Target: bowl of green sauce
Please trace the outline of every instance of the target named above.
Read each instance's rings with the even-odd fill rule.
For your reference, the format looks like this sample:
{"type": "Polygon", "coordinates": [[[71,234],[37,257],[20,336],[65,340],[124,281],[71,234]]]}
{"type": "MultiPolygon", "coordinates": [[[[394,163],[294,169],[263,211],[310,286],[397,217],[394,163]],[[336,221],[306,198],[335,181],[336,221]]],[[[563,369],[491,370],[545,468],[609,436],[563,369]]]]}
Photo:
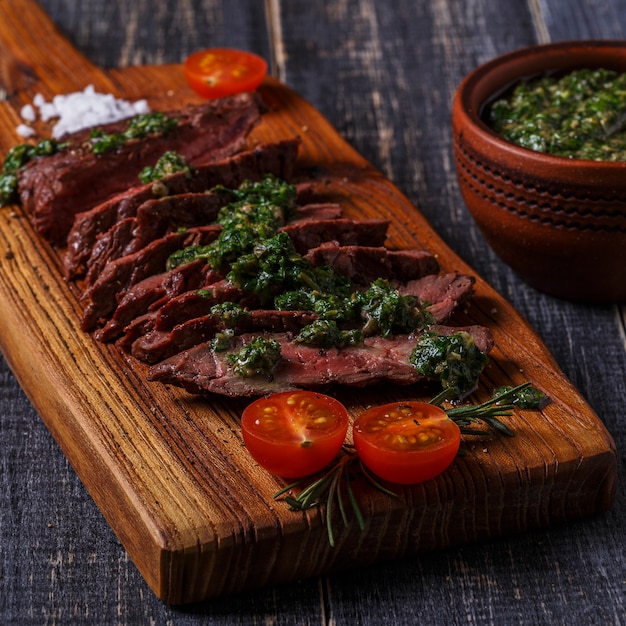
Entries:
{"type": "Polygon", "coordinates": [[[565,299],[593,302],[626,302],[626,41],[586,40],[534,46],[510,52],[483,64],[467,75],[458,87],[453,104],[452,127],[455,162],[463,200],[487,241],[497,255],[528,283],[539,290],[565,299]]]}

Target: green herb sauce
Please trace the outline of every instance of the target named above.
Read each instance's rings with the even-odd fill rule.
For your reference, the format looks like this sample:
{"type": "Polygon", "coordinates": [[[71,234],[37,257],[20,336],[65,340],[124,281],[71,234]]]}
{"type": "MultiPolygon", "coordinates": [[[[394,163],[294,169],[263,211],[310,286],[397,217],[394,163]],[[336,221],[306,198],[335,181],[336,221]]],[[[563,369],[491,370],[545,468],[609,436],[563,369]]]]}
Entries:
{"type": "Polygon", "coordinates": [[[244,346],[240,349],[228,355],[228,361],[237,375],[244,377],[251,377],[259,374],[270,375],[281,356],[280,345],[275,339],[266,339],[262,337],[255,337],[252,341],[244,346]]]}
{"type": "Polygon", "coordinates": [[[154,166],[147,166],[143,168],[139,175],[140,181],[144,184],[159,181],[177,172],[184,172],[191,173],[192,169],[187,163],[184,157],[175,151],[167,151],[162,155],[154,166]]]}
{"type": "Polygon", "coordinates": [[[234,326],[242,319],[248,316],[249,312],[241,304],[230,302],[225,302],[213,306],[210,310],[210,315],[217,315],[222,320],[226,327],[230,327],[234,326]]]}
{"type": "Polygon", "coordinates": [[[231,341],[234,336],[234,331],[231,329],[226,329],[226,330],[218,332],[215,336],[211,341],[211,347],[213,351],[218,352],[224,352],[228,350],[231,346],[231,341]]]}
{"type": "Polygon", "coordinates": [[[448,390],[453,398],[459,398],[471,392],[475,387],[479,377],[487,361],[487,357],[475,344],[471,335],[463,331],[459,331],[449,336],[443,336],[430,332],[424,333],[419,339],[410,357],[410,361],[419,373],[429,378],[439,378],[444,391],[448,390]]]}
{"type": "Polygon", "coordinates": [[[335,321],[331,320],[318,320],[304,327],[296,337],[293,342],[324,348],[342,348],[362,344],[364,336],[362,331],[358,329],[341,330],[335,321]]]}
{"type": "Polygon", "coordinates": [[[53,139],[44,139],[34,145],[28,144],[21,144],[13,147],[8,151],[0,171],[0,206],[5,206],[9,204],[15,203],[19,200],[18,193],[18,180],[17,173],[20,168],[36,157],[53,155],[64,146],[53,139]]]}
{"type": "Polygon", "coordinates": [[[403,296],[384,279],[377,279],[371,283],[370,287],[364,292],[359,292],[354,296],[359,305],[360,315],[363,322],[363,331],[366,336],[379,335],[385,337],[393,334],[408,333],[432,323],[432,316],[424,310],[424,304],[419,304],[417,298],[413,296],[403,296]]]}
{"type": "Polygon", "coordinates": [[[165,134],[174,128],[178,122],[178,118],[170,118],[160,112],[137,115],[130,120],[125,131],[117,133],[105,133],[102,129],[98,128],[91,131],[90,136],[92,141],[91,150],[94,154],[101,154],[113,150],[118,149],[128,141],[134,139],[140,139],[150,135],[161,134],[165,134]]]}
{"type": "Polygon", "coordinates": [[[500,135],[508,141],[532,150],[557,156],[579,159],[601,161],[626,161],[626,75],[603,69],[582,69],[570,73],[560,78],[549,76],[519,83],[507,97],[498,100],[489,107],[486,118],[487,123],[500,135]]]}
{"type": "Polygon", "coordinates": [[[289,288],[298,284],[300,276],[309,269],[309,264],[303,257],[296,252],[288,235],[283,232],[266,239],[258,241],[248,253],[242,255],[231,264],[231,269],[227,276],[230,281],[245,290],[254,293],[263,305],[271,302],[276,291],[283,286],[289,288]]]}
{"type": "Polygon", "coordinates": [[[246,181],[237,189],[229,189],[223,186],[219,185],[214,188],[214,191],[226,194],[232,198],[234,205],[243,205],[247,204],[258,205],[273,205],[282,209],[286,213],[285,217],[288,218],[292,213],[296,206],[296,188],[288,183],[279,179],[272,175],[267,175],[264,179],[258,182],[246,181]]]}
{"type": "Polygon", "coordinates": [[[514,388],[507,386],[494,389],[491,396],[497,401],[503,400],[524,409],[541,409],[549,403],[550,399],[543,391],[531,385],[527,385],[519,388],[514,388]]]}
{"type": "Polygon", "coordinates": [[[235,200],[221,209],[217,221],[223,228],[217,240],[206,246],[192,246],[174,253],[168,260],[168,269],[202,257],[214,268],[227,269],[227,278],[233,284],[256,295],[262,305],[285,311],[314,311],[323,323],[314,325],[302,334],[300,341],[326,346],[360,342],[364,336],[387,336],[400,333],[410,333],[432,324],[432,318],[426,310],[427,303],[419,303],[414,296],[403,296],[388,280],[376,279],[366,290],[357,290],[348,278],[338,275],[329,267],[314,267],[296,251],[288,235],[278,230],[287,220],[295,205],[295,189],[272,176],[259,183],[246,183],[237,190],[219,189],[223,193],[230,193],[235,200]],[[328,337],[322,340],[320,336],[322,327],[328,329],[328,337]],[[335,332],[335,327],[339,330],[349,333],[335,332]]]}
{"type": "Polygon", "coordinates": [[[233,200],[220,210],[216,223],[222,227],[218,238],[213,242],[205,246],[191,246],[175,253],[168,259],[167,268],[171,269],[196,259],[206,259],[212,267],[219,269],[253,251],[256,245],[274,236],[290,216],[296,205],[296,192],[294,187],[269,175],[263,181],[255,183],[247,181],[235,190],[228,190],[220,186],[212,190],[218,193],[228,194],[233,200]]]}

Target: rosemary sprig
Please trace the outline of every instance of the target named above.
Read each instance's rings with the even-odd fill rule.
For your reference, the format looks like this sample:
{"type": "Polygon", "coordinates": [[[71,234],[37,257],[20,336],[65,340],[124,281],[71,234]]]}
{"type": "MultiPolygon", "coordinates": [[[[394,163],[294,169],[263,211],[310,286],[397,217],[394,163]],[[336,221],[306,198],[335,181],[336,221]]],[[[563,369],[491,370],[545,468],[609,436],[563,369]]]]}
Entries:
{"type": "Polygon", "coordinates": [[[350,524],[344,498],[346,494],[360,530],[365,530],[365,521],[352,486],[351,468],[356,464],[360,469],[361,475],[376,489],[392,497],[399,496],[385,487],[367,471],[360,461],[353,447],[344,444],[341,454],[335,463],[331,465],[329,469],[309,484],[296,496],[285,494],[303,485],[309,478],[305,478],[288,485],[274,495],[274,500],[284,496],[284,500],[293,511],[303,511],[317,506],[324,499],[326,503],[325,521],[330,545],[334,548],[335,540],[332,525],[332,519],[335,504],[337,504],[343,522],[346,527],[350,524]]]}
{"type": "MultiPolygon", "coordinates": [[[[344,525],[349,526],[348,510],[344,499],[346,495],[361,532],[365,527],[365,520],[352,487],[353,469],[355,465],[368,483],[378,490],[392,497],[398,497],[398,494],[388,489],[371,474],[361,462],[352,446],[344,445],[338,458],[326,471],[314,478],[308,477],[289,484],[275,494],[274,499],[283,498],[292,511],[304,511],[319,505],[324,500],[326,504],[325,519],[330,546],[334,548],[335,542],[332,521],[335,504],[338,508],[344,525]],[[303,489],[295,496],[290,493],[304,485],[303,489]]],[[[482,423],[495,433],[511,437],[516,434],[498,418],[512,416],[512,411],[516,406],[537,409],[542,408],[548,400],[547,396],[527,382],[515,387],[497,389],[491,399],[479,404],[459,405],[444,409],[450,419],[456,422],[464,435],[486,435],[484,428],[471,428],[472,424],[482,423]]],[[[447,398],[446,389],[432,399],[430,403],[440,406],[447,398]]]]}
{"type": "MultiPolygon", "coordinates": [[[[512,416],[512,410],[517,406],[521,408],[538,409],[542,408],[548,400],[547,396],[533,386],[529,381],[514,387],[507,387],[496,390],[491,398],[483,403],[454,406],[445,410],[449,418],[456,422],[463,434],[472,435],[478,435],[485,434],[484,430],[471,428],[471,424],[483,423],[497,433],[510,437],[515,436],[514,432],[498,418],[512,416]]],[[[440,406],[445,399],[447,395],[443,392],[432,398],[431,403],[440,406]]]]}

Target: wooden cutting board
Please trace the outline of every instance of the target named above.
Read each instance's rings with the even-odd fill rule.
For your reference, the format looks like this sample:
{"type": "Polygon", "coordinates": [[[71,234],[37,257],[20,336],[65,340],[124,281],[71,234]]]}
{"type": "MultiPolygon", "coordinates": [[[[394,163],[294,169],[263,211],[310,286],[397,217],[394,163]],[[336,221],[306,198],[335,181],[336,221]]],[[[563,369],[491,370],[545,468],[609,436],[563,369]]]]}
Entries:
{"type": "MultiPolygon", "coordinates": [[[[593,411],[561,373],[547,349],[520,315],[478,276],[475,299],[455,317],[456,324],[479,323],[491,328],[497,344],[473,401],[485,400],[493,386],[531,381],[549,394],[553,401],[541,412],[518,411],[508,420],[517,437],[467,438],[464,445],[470,451],[440,477],[419,486],[399,488],[397,500],[359,484],[357,495],[367,521],[364,531],[335,519],[336,547],[328,544],[322,508],[296,514],[272,496],[284,484],[258,467],[243,448],[238,419],[246,401],[215,397],[192,397],[180,390],[146,382],[144,366],[128,362],[115,347],[100,344],[79,329],[80,306],[70,286],[61,278],[58,252],[39,241],[19,207],[0,209],[0,346],[14,374],[151,588],[166,603],[185,603],[253,587],[300,579],[347,566],[353,567],[555,524],[603,511],[611,506],[615,496],[616,454],[613,441],[593,411]]],[[[21,107],[40,92],[46,97],[83,89],[88,84],[131,100],[146,97],[154,109],[171,109],[195,100],[176,64],[101,71],[77,53],[32,0],[2,0],[0,7],[0,91],[6,90],[6,100],[0,103],[0,154],[22,140],[15,133],[21,107]]],[[[341,201],[348,216],[392,218],[391,243],[398,247],[420,247],[436,252],[444,270],[474,273],[441,240],[407,198],[345,143],[317,111],[285,86],[269,78],[261,90],[271,109],[253,135],[260,141],[299,136],[304,140],[299,165],[326,184],[329,195],[341,201]]],[[[368,405],[404,398],[428,399],[433,390],[385,388],[336,391],[354,416],[368,405]]]]}

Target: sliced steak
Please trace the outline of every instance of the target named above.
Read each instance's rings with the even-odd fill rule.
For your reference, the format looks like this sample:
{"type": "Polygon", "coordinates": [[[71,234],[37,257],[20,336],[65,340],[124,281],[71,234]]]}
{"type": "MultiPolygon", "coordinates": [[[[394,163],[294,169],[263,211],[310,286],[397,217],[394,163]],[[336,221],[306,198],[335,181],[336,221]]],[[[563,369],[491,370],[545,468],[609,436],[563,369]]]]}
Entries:
{"type": "Polygon", "coordinates": [[[388,258],[391,268],[391,277],[396,280],[403,281],[409,281],[437,274],[440,269],[439,263],[432,253],[414,249],[404,249],[400,250],[390,250],[388,253],[388,258]]]}
{"type": "Polygon", "coordinates": [[[98,340],[104,342],[112,341],[118,338],[129,323],[152,309],[157,308],[171,298],[181,293],[200,288],[210,280],[207,276],[217,274],[202,260],[198,260],[179,266],[167,272],[150,276],[130,287],[118,303],[112,316],[107,322],[103,328],[98,330],[95,335],[98,340]]]}
{"type": "Polygon", "coordinates": [[[128,217],[119,221],[111,228],[97,239],[92,249],[87,265],[87,270],[84,288],[92,284],[102,271],[107,262],[131,252],[129,243],[133,240],[133,234],[135,227],[135,217],[128,217]]]}
{"type": "Polygon", "coordinates": [[[355,220],[346,218],[326,219],[316,219],[300,220],[295,223],[288,224],[281,229],[288,234],[298,253],[305,254],[313,248],[317,248],[326,242],[333,242],[341,246],[365,245],[370,246],[384,246],[390,221],[379,219],[355,220]]]}
{"type": "MultiPolygon", "coordinates": [[[[101,154],[93,154],[85,132],[65,138],[69,145],[54,155],[35,159],[24,167],[19,176],[19,190],[21,202],[31,217],[35,230],[42,236],[53,243],[63,243],[72,225],[74,215],[97,205],[114,195],[139,184],[138,175],[145,166],[154,165],[167,150],[179,152],[190,164],[199,164],[222,159],[241,150],[251,129],[260,121],[260,111],[257,97],[251,93],[234,96],[173,112],[167,115],[178,120],[176,127],[164,134],[156,134],[127,141],[118,148],[101,154]]],[[[102,127],[103,132],[111,132],[120,128],[117,122],[113,127],[102,127]]]]}
{"type": "Polygon", "coordinates": [[[158,308],[152,307],[145,313],[134,318],[123,327],[123,334],[118,343],[124,349],[129,349],[133,342],[142,336],[155,329],[169,331],[175,326],[186,321],[209,314],[211,309],[214,305],[229,301],[237,301],[245,305],[256,306],[255,299],[247,297],[240,289],[223,279],[214,281],[210,274],[206,283],[199,288],[194,288],[169,298],[165,298],[158,308]]]}
{"type": "Polygon", "coordinates": [[[206,244],[217,236],[217,228],[210,231],[199,231],[191,229],[187,231],[172,233],[160,239],[156,240],[136,253],[130,254],[108,263],[95,282],[84,293],[82,299],[89,301],[83,312],[81,328],[86,331],[90,331],[112,314],[118,303],[131,286],[150,276],[163,273],[165,269],[167,260],[171,254],[180,249],[197,243],[206,244]]]}
{"type": "Polygon", "coordinates": [[[341,217],[343,213],[343,209],[340,205],[333,203],[308,203],[298,207],[294,222],[313,220],[330,219],[337,219],[341,217]]]}
{"type": "Polygon", "coordinates": [[[337,273],[349,278],[359,285],[367,285],[377,278],[383,278],[401,281],[406,281],[419,278],[429,274],[436,274],[439,270],[439,265],[435,257],[430,253],[419,250],[401,250],[393,251],[381,246],[350,245],[344,246],[330,241],[308,251],[304,257],[315,267],[325,265],[329,266],[337,273]]]}
{"type": "Polygon", "coordinates": [[[430,274],[418,279],[397,285],[398,291],[403,295],[415,295],[421,303],[428,303],[426,309],[437,323],[442,323],[448,320],[457,307],[473,295],[473,287],[475,283],[475,277],[454,272],[445,274],[430,274]]]}
{"type": "Polygon", "coordinates": [[[87,270],[85,281],[87,285],[91,284],[95,277],[99,276],[107,263],[123,256],[137,252],[150,243],[172,232],[187,228],[210,224],[215,221],[219,210],[227,200],[222,194],[208,193],[186,193],[155,200],[150,200],[139,206],[136,216],[126,218],[118,222],[105,233],[98,237],[86,264],[87,270]]]}
{"type": "Polygon", "coordinates": [[[168,257],[183,246],[186,235],[182,233],[175,233],[156,241],[139,253],[123,257],[107,265],[105,269],[92,286],[84,292],[82,299],[89,301],[82,314],[81,329],[85,331],[92,331],[96,326],[113,312],[119,299],[130,286],[149,276],[163,272],[168,257]]]}
{"type": "MultiPolygon", "coordinates": [[[[239,187],[246,180],[259,181],[267,174],[273,174],[288,181],[292,176],[300,140],[294,139],[259,145],[252,150],[239,153],[216,163],[196,167],[191,175],[181,172],[172,175],[161,181],[166,185],[168,194],[173,196],[184,193],[201,193],[220,185],[231,188],[239,187]]],[[[64,260],[64,275],[69,279],[81,275],[90,256],[98,235],[106,232],[120,220],[130,217],[135,217],[140,206],[145,202],[162,197],[162,188],[150,184],[138,187],[120,194],[88,211],[82,212],[76,215],[67,239],[68,248],[64,260]]]]}
{"type": "Polygon", "coordinates": [[[156,313],[155,311],[150,311],[135,318],[127,325],[123,328],[123,333],[119,338],[116,343],[119,348],[127,352],[131,350],[132,344],[138,339],[154,329],[154,321],[156,313]]]}
{"type": "Polygon", "coordinates": [[[249,308],[255,308],[259,305],[253,294],[245,292],[225,279],[196,290],[184,293],[167,301],[163,306],[158,309],[154,318],[154,328],[158,330],[171,330],[175,326],[189,320],[209,314],[211,309],[214,305],[226,302],[235,302],[249,308]]]}
{"type": "MultiPolygon", "coordinates": [[[[228,301],[236,301],[244,295],[226,281],[214,284],[216,296],[210,292],[202,295],[196,292],[182,294],[168,301],[151,316],[142,318],[140,324],[133,324],[125,330],[126,335],[123,345],[128,349],[131,344],[133,355],[140,359],[153,363],[174,353],[175,350],[183,350],[207,340],[207,333],[215,331],[215,323],[208,319],[211,307],[222,300],[226,294],[228,301]]],[[[447,321],[458,304],[470,296],[472,292],[474,278],[456,273],[451,273],[439,276],[429,276],[413,281],[402,287],[401,293],[416,296],[420,302],[430,303],[427,309],[431,314],[435,323],[441,324],[447,321]]],[[[296,319],[291,330],[295,330],[306,317],[303,313],[295,312],[296,319]]],[[[238,333],[249,332],[243,327],[235,327],[238,333]]],[[[280,312],[279,317],[288,318],[290,312],[280,312]]],[[[254,310],[249,313],[253,321],[256,314],[254,310]]],[[[265,329],[259,324],[254,327],[258,330],[265,329]]],[[[269,312],[263,311],[260,316],[266,317],[269,312]]],[[[316,317],[310,311],[311,321],[316,317]]]]}
{"type": "Polygon", "coordinates": [[[305,326],[316,320],[319,316],[309,311],[283,311],[255,309],[232,324],[226,324],[219,315],[211,314],[189,320],[176,326],[170,331],[153,330],[140,337],[132,344],[131,353],[136,359],[153,364],[189,348],[212,339],[217,333],[230,329],[236,334],[268,331],[280,333],[291,332],[298,332],[305,326]]]}
{"type": "Polygon", "coordinates": [[[220,209],[228,203],[229,195],[209,192],[201,193],[186,193],[149,201],[141,205],[138,209],[136,217],[135,229],[133,233],[134,237],[131,247],[136,251],[151,241],[175,230],[211,224],[216,220],[220,209]]]}
{"type": "MultiPolygon", "coordinates": [[[[181,387],[192,393],[200,394],[210,392],[228,396],[254,396],[297,388],[318,388],[333,384],[361,386],[382,382],[391,382],[401,385],[415,384],[423,378],[409,362],[409,357],[416,344],[415,337],[399,336],[390,339],[377,337],[368,338],[362,346],[339,349],[322,349],[293,343],[289,334],[268,334],[281,344],[281,359],[270,376],[241,377],[234,373],[228,362],[228,352],[213,352],[210,343],[204,343],[166,359],[150,368],[147,379],[181,387]]],[[[472,335],[477,345],[483,352],[488,353],[493,344],[489,331],[483,327],[449,328],[446,334],[462,330],[472,335]]],[[[234,338],[233,349],[240,347],[259,335],[242,335],[234,338]]]]}
{"type": "MultiPolygon", "coordinates": [[[[103,270],[105,264],[119,257],[136,252],[154,240],[177,230],[210,224],[216,220],[219,212],[230,200],[227,193],[204,192],[200,193],[185,193],[147,201],[139,206],[135,217],[124,218],[98,237],[87,262],[86,285],[90,284],[103,270]]],[[[367,241],[384,242],[388,222],[381,220],[358,221],[337,219],[315,219],[315,212],[326,215],[328,207],[324,205],[316,205],[312,207],[302,207],[297,210],[294,221],[285,228],[294,242],[303,250],[319,245],[325,234],[326,240],[335,239],[343,244],[360,243],[367,241]]]]}
{"type": "Polygon", "coordinates": [[[128,347],[141,336],[155,329],[162,331],[169,331],[177,325],[192,319],[201,317],[209,314],[212,307],[225,302],[236,302],[245,307],[253,309],[259,305],[256,299],[252,294],[244,292],[225,279],[214,281],[210,274],[206,283],[199,288],[195,288],[170,298],[166,298],[159,308],[155,308],[130,321],[124,329],[124,337],[119,341],[122,347],[128,347]]]}
{"type": "MultiPolygon", "coordinates": [[[[110,323],[116,330],[116,334],[111,334],[109,340],[115,339],[122,329],[122,322],[128,325],[124,328],[125,337],[122,343],[127,348],[141,336],[156,330],[162,335],[191,320],[207,315],[213,305],[227,301],[237,302],[249,307],[255,306],[255,300],[253,296],[242,291],[225,279],[217,282],[208,282],[203,290],[193,289],[187,292],[163,298],[159,307],[153,306],[149,315],[143,316],[148,310],[140,311],[136,308],[132,296],[128,305],[124,304],[127,297],[132,295],[132,291],[119,303],[120,314],[116,311],[110,323]],[[129,317],[134,314],[142,319],[136,324],[129,317]]],[[[428,305],[426,308],[432,316],[434,323],[440,324],[447,321],[457,306],[472,295],[474,278],[454,272],[441,275],[430,275],[397,286],[401,294],[417,296],[419,302],[428,305]]],[[[199,336],[197,343],[201,341],[199,336]]]]}

